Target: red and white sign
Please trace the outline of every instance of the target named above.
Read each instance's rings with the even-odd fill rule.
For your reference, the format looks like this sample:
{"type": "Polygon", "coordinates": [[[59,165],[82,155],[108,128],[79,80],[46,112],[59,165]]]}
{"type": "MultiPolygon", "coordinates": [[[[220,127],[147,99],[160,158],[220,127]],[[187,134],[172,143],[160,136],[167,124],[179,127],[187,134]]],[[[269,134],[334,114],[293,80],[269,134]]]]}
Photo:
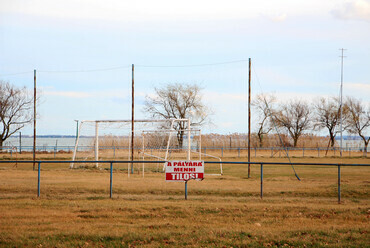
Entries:
{"type": "Polygon", "coordinates": [[[166,176],[166,181],[186,181],[191,179],[200,180],[204,179],[204,161],[168,161],[170,162],[166,162],[166,168],[165,172],[166,176]]]}

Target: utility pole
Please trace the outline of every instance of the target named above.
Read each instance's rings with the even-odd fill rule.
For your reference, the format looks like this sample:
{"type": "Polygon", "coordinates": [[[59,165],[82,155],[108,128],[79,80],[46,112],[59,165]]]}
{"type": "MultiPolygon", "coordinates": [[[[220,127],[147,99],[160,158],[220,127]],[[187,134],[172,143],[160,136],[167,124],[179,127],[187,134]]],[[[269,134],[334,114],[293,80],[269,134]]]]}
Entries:
{"type": "MultiPolygon", "coordinates": [[[[135,160],[134,159],[134,64],[132,64],[132,109],[131,116],[132,114],[131,127],[131,161],[135,160]]],[[[131,163],[131,174],[135,173],[134,172],[133,163],[131,163]]]]}
{"type": "Polygon", "coordinates": [[[35,166],[36,154],[35,155],[36,149],[36,70],[34,70],[34,117],[34,122],[33,139],[33,170],[35,170],[35,166]]]}
{"type": "Polygon", "coordinates": [[[343,112],[343,60],[345,56],[344,55],[344,50],[347,50],[342,48],[338,50],[341,50],[341,77],[340,94],[340,131],[341,135],[340,148],[340,155],[342,158],[342,153],[343,135],[343,122],[342,118],[343,112]]]}
{"type": "MultiPolygon", "coordinates": [[[[249,58],[249,69],[248,86],[248,163],[250,163],[250,150],[251,132],[251,58],[249,58]]],[[[248,178],[250,178],[251,177],[250,172],[250,164],[248,164],[248,178]]]]}

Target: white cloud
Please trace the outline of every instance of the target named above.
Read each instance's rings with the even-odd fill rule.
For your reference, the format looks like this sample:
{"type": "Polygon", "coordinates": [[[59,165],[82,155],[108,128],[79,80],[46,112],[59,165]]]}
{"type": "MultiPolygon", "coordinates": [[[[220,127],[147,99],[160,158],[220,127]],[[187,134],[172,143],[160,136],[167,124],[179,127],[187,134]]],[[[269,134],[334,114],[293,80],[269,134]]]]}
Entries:
{"type": "Polygon", "coordinates": [[[343,95],[346,96],[351,96],[362,99],[363,100],[369,103],[370,103],[370,83],[367,84],[363,83],[344,83],[344,91],[343,95]]]}
{"type": "Polygon", "coordinates": [[[281,14],[279,15],[273,16],[271,19],[272,21],[277,22],[281,22],[286,20],[287,16],[287,14],[281,14]]]}
{"type": "Polygon", "coordinates": [[[370,0],[352,0],[354,1],[347,2],[339,7],[333,10],[332,13],[334,16],[340,19],[351,20],[361,20],[365,21],[370,22],[370,0]]]}
{"type": "Polygon", "coordinates": [[[329,0],[325,1],[319,0],[286,0],[282,1],[272,0],[262,0],[258,1],[250,0],[230,0],[226,2],[222,0],[190,0],[184,1],[162,0],[153,1],[151,0],[139,0],[133,1],[111,0],[102,1],[100,0],[66,0],[62,1],[50,0],[14,0],[10,1],[1,1],[1,7],[0,12],[9,14],[14,13],[35,16],[48,17],[66,19],[74,19],[112,21],[135,21],[144,22],[148,20],[205,20],[240,19],[253,18],[261,16],[266,16],[275,21],[284,21],[287,15],[322,14],[327,13],[338,1],[343,2],[343,0],[329,0]]]}

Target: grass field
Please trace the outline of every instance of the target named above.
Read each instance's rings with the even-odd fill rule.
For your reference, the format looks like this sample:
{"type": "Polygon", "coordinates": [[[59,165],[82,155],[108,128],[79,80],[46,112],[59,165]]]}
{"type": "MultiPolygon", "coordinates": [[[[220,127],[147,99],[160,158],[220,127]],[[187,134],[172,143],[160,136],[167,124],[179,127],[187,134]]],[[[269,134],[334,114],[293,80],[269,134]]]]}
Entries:
{"type": "MultiPolygon", "coordinates": [[[[260,185],[259,166],[252,166],[252,178],[247,179],[247,167],[243,165],[224,165],[224,176],[209,176],[202,182],[189,181],[188,186],[188,200],[184,201],[184,183],[175,183],[165,182],[163,173],[152,173],[156,165],[147,166],[145,177],[136,173],[127,178],[127,165],[115,165],[113,177],[113,199],[109,199],[109,172],[107,165],[100,170],[86,167],[70,170],[68,164],[43,164],[41,174],[41,197],[37,199],[37,171],[32,171],[32,164],[0,164],[0,247],[191,247],[370,247],[370,200],[369,196],[370,174],[370,167],[342,167],[342,204],[337,204],[337,168],[325,166],[295,166],[302,181],[296,179],[290,166],[264,166],[264,198],[260,199],[260,185]]],[[[293,162],[364,163],[370,164],[370,159],[360,158],[339,159],[335,158],[294,158],[293,162]]],[[[252,161],[262,161],[287,162],[284,158],[257,158],[252,161]]],[[[236,162],[240,158],[230,158],[236,162]]],[[[205,170],[218,170],[209,167],[205,170]]]]}

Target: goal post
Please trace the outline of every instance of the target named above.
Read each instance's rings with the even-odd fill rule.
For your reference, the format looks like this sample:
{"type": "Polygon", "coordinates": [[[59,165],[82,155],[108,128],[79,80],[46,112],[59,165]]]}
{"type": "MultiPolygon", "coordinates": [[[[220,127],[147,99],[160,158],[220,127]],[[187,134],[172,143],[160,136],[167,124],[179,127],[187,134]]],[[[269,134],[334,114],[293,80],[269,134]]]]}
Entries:
{"type": "MultiPolygon", "coordinates": [[[[92,160],[99,161],[102,157],[99,153],[107,150],[107,142],[112,142],[110,148],[114,147],[114,154],[116,151],[116,146],[119,151],[125,151],[138,148],[141,146],[135,145],[132,149],[129,139],[132,135],[131,130],[131,120],[83,120],[78,127],[78,134],[73,152],[72,161],[83,160],[92,160]]],[[[182,132],[182,140],[185,137],[191,137],[190,119],[150,119],[148,120],[135,120],[134,125],[135,129],[134,134],[136,144],[140,144],[140,133],[145,130],[148,131],[161,131],[167,129],[167,133],[178,132],[182,132]],[[183,129],[179,130],[180,126],[186,127],[183,129]]],[[[186,151],[186,159],[191,160],[191,139],[187,139],[186,147],[182,142],[181,149],[186,151]]],[[[74,168],[75,164],[71,163],[69,168],[74,168]]],[[[99,167],[99,163],[97,162],[94,166],[99,167]]],[[[129,155],[127,160],[130,160],[129,155]]],[[[112,159],[109,156],[108,159],[112,159]]]]}

